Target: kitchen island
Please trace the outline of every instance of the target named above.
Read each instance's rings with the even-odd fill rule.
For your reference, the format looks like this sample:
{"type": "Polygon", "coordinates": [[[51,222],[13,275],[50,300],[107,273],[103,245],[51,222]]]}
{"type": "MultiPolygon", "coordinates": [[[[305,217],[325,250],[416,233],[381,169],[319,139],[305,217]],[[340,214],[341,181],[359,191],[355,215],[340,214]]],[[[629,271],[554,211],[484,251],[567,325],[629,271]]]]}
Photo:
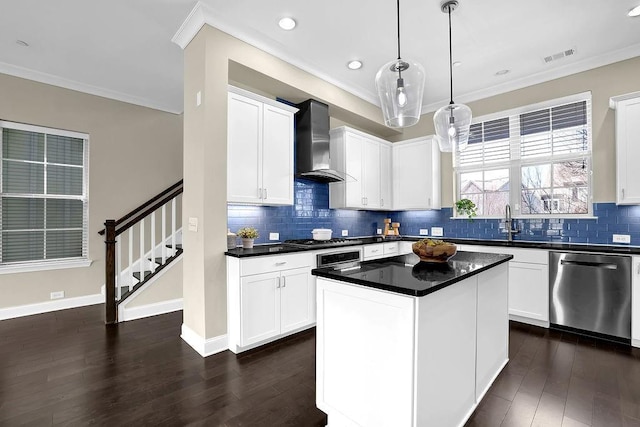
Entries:
{"type": "Polygon", "coordinates": [[[412,254],[362,263],[343,269],[322,268],[311,271],[317,278],[317,333],[316,404],[327,414],[329,427],[356,426],[423,426],[456,427],[464,424],[508,360],[508,265],[511,255],[459,252],[446,264],[425,264],[412,254]]]}

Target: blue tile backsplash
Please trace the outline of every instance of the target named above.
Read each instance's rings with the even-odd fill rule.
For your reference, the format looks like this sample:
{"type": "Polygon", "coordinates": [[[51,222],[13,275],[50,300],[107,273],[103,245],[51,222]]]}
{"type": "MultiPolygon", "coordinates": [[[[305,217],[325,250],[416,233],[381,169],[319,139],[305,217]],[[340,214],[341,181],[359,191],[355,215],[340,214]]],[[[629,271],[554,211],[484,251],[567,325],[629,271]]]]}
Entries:
{"type": "MultiPolygon", "coordinates": [[[[329,209],[329,184],[296,178],[294,189],[294,205],[273,207],[237,205],[228,205],[228,227],[234,232],[245,226],[253,226],[258,229],[260,236],[255,243],[269,243],[269,232],[278,232],[281,240],[311,238],[311,230],[315,228],[329,228],[333,230],[333,237],[341,237],[341,230],[349,230],[349,237],[376,235],[376,229],[384,227],[383,219],[389,217],[395,222],[400,222],[400,231],[402,235],[418,236],[420,228],[443,227],[445,238],[506,239],[499,219],[452,220],[453,213],[452,208],[429,211],[397,211],[393,212],[338,210],[329,209]]],[[[632,246],[640,246],[640,206],[618,206],[614,203],[595,203],[594,208],[595,219],[521,219],[516,221],[521,232],[513,238],[518,240],[600,244],[612,244],[612,234],[630,234],[632,246]]]]}

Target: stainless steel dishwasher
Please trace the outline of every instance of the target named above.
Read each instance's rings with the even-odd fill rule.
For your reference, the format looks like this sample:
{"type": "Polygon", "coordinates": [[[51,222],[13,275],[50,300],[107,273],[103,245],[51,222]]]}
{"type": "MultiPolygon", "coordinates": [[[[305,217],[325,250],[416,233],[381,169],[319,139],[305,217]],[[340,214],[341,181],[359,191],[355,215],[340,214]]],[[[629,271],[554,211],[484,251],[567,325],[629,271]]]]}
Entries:
{"type": "Polygon", "coordinates": [[[550,298],[550,324],[557,325],[592,333],[629,340],[631,335],[631,257],[627,256],[581,253],[550,252],[549,274],[550,298]]]}

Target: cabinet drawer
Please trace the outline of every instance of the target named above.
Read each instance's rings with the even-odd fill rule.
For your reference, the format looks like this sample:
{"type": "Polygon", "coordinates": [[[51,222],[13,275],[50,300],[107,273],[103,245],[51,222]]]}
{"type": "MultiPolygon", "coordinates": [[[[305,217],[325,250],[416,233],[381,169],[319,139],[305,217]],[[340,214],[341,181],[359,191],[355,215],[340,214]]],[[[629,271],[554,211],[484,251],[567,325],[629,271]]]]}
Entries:
{"type": "Polygon", "coordinates": [[[386,255],[395,255],[399,253],[399,242],[391,242],[387,243],[383,243],[383,254],[386,255]]]}
{"type": "Polygon", "coordinates": [[[518,248],[499,246],[486,246],[463,244],[465,245],[458,245],[458,250],[464,251],[475,252],[497,253],[502,254],[509,254],[514,256],[512,262],[517,262],[548,265],[548,251],[544,249],[534,249],[518,248]]]}
{"type": "Polygon", "coordinates": [[[371,259],[375,258],[382,257],[384,253],[384,244],[380,243],[381,244],[377,244],[365,245],[363,251],[363,257],[366,261],[366,259],[371,259]]]}
{"type": "Polygon", "coordinates": [[[257,274],[303,267],[310,267],[312,264],[313,256],[311,252],[304,252],[306,253],[293,254],[271,255],[245,259],[241,259],[240,266],[240,275],[243,276],[257,274]]]}

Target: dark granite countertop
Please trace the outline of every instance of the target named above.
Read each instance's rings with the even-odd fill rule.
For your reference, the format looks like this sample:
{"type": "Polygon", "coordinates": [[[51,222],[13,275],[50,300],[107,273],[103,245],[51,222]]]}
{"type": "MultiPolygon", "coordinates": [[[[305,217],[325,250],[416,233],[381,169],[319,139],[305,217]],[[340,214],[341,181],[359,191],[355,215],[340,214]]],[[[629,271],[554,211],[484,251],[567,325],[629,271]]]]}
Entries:
{"type": "Polygon", "coordinates": [[[417,297],[424,296],[508,261],[514,257],[510,255],[467,252],[460,251],[446,263],[436,264],[431,264],[420,262],[418,257],[413,254],[360,262],[357,267],[349,269],[343,271],[331,268],[319,268],[312,270],[312,274],[316,276],[417,297]]]}
{"type": "MultiPolygon", "coordinates": [[[[461,239],[457,238],[438,237],[436,238],[459,244],[511,247],[513,248],[538,249],[562,251],[574,251],[608,253],[631,255],[640,255],[640,247],[636,246],[622,245],[609,245],[575,244],[554,242],[532,241],[515,240],[511,242],[504,240],[461,239]]],[[[243,249],[239,247],[234,249],[228,250],[225,255],[239,258],[298,252],[312,250],[319,250],[322,248],[312,247],[296,247],[287,245],[280,243],[274,244],[258,245],[251,249],[243,249]]],[[[416,241],[424,238],[417,236],[405,236],[401,238],[387,239],[377,236],[365,237],[354,238],[352,244],[348,243],[333,247],[331,249],[368,244],[396,241],[416,241]]]]}

